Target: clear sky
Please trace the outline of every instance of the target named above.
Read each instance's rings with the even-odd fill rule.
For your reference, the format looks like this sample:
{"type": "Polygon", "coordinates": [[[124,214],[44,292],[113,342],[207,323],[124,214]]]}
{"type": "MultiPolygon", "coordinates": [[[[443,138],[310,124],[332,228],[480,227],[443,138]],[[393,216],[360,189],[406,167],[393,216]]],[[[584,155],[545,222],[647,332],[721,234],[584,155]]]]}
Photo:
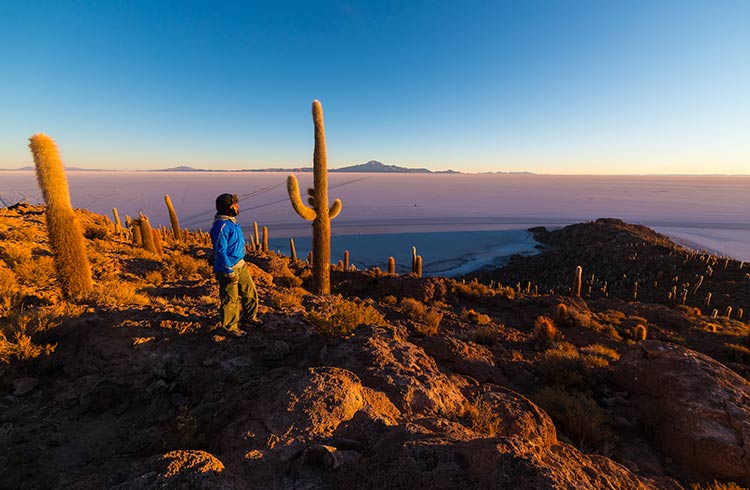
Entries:
{"type": "Polygon", "coordinates": [[[387,164],[467,171],[529,171],[541,173],[750,173],[750,0],[661,1],[657,0],[445,1],[439,0],[223,2],[205,1],[37,1],[5,0],[0,3],[0,169],[31,165],[27,138],[40,131],[55,137],[67,165],[103,169],[161,168],[179,165],[231,169],[310,165],[313,143],[310,101],[320,99],[325,113],[330,167],[340,167],[375,159],[387,164]]]}

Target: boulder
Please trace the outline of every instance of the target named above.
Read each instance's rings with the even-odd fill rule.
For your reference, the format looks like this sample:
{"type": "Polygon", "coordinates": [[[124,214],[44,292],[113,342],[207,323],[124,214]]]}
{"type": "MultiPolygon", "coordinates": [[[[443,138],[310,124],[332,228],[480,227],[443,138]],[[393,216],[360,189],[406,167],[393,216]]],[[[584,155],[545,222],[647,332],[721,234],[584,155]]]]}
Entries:
{"type": "Polygon", "coordinates": [[[653,427],[656,440],[664,453],[703,478],[733,481],[750,486],[750,391],[750,382],[710,357],[678,345],[654,341],[645,341],[635,345],[625,352],[616,366],[615,372],[618,383],[631,394],[631,400],[653,427]]]}
{"type": "Polygon", "coordinates": [[[494,355],[488,348],[473,342],[466,342],[447,335],[439,335],[425,338],[419,342],[419,346],[423,348],[427,354],[434,358],[440,366],[448,367],[455,373],[466,375],[481,383],[491,382],[500,385],[507,384],[507,379],[500,368],[495,366],[494,355]]]}
{"type": "Polygon", "coordinates": [[[425,353],[423,349],[409,342],[405,341],[396,329],[389,327],[362,326],[356,329],[352,337],[330,349],[325,355],[324,363],[345,368],[355,373],[365,386],[384,392],[401,412],[409,416],[416,414],[426,416],[438,415],[450,417],[463,412],[466,402],[465,398],[459,389],[445,374],[440,371],[434,359],[425,353]]]}

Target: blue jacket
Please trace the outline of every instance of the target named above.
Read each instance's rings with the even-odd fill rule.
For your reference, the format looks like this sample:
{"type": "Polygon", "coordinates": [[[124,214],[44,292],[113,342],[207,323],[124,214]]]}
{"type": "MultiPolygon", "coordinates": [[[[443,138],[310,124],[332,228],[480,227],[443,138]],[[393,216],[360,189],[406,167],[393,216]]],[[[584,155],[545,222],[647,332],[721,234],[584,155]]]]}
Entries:
{"type": "Polygon", "coordinates": [[[233,217],[220,215],[216,217],[212,226],[210,232],[214,253],[214,260],[213,269],[215,273],[224,273],[228,274],[234,271],[232,267],[245,257],[245,246],[244,237],[240,226],[233,217]]]}

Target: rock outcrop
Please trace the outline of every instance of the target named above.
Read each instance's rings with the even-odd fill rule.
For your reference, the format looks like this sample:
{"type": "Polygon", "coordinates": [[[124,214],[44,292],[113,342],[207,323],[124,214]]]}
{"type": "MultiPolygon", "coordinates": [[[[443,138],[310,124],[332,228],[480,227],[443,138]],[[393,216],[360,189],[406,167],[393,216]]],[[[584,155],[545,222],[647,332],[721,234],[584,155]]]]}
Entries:
{"type": "Polygon", "coordinates": [[[662,451],[690,470],[705,478],[717,478],[750,485],[750,383],[712,358],[681,346],[654,341],[647,341],[635,345],[625,352],[616,367],[615,374],[621,386],[630,393],[632,401],[640,410],[645,418],[653,427],[656,440],[662,451]]]}

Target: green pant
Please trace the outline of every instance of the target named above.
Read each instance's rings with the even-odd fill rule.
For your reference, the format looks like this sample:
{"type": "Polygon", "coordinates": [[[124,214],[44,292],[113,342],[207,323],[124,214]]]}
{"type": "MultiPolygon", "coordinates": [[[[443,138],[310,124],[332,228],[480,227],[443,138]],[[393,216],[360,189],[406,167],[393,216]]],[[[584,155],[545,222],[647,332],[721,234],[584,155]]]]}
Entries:
{"type": "Polygon", "coordinates": [[[238,281],[232,282],[225,274],[217,274],[220,289],[221,311],[222,326],[226,329],[237,329],[240,317],[240,311],[244,309],[245,317],[251,319],[255,319],[257,314],[258,306],[258,298],[254,283],[250,275],[246,266],[242,266],[237,272],[236,270],[238,281]]]}

